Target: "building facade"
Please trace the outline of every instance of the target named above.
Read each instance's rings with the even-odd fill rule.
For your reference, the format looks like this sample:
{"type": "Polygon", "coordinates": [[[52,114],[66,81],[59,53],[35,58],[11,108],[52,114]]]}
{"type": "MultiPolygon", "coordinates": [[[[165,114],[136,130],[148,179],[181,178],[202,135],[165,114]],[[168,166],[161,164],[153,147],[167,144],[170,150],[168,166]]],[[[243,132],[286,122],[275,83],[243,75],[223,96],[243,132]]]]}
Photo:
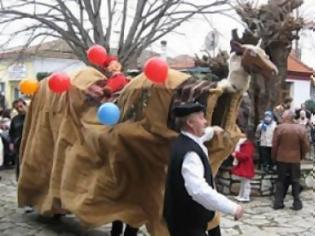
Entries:
{"type": "Polygon", "coordinates": [[[311,77],[314,72],[314,70],[303,63],[297,58],[293,55],[288,56],[288,69],[286,82],[287,84],[287,89],[289,90],[289,94],[293,99],[293,104],[294,108],[299,108],[303,102],[304,103],[307,100],[311,99],[315,99],[315,89],[314,84],[311,78],[311,77]]]}
{"type": "Polygon", "coordinates": [[[36,79],[36,75],[39,73],[66,72],[72,72],[84,66],[86,64],[75,58],[65,43],[58,41],[46,43],[38,47],[31,47],[25,50],[22,55],[19,55],[20,49],[13,50],[8,52],[0,53],[0,93],[6,97],[6,106],[11,107],[11,102],[22,96],[19,91],[19,84],[22,79],[36,79]]]}

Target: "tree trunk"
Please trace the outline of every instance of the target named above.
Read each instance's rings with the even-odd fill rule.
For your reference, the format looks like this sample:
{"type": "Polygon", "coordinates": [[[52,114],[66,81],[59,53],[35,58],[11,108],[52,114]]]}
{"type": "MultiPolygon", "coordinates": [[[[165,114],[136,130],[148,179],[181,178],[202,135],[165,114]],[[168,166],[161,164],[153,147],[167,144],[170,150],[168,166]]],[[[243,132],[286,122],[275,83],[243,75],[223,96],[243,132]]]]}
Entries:
{"type": "Polygon", "coordinates": [[[267,110],[272,110],[274,107],[282,102],[284,97],[289,95],[285,80],[287,76],[287,59],[291,50],[293,40],[298,40],[298,33],[303,25],[303,19],[300,17],[294,17],[293,14],[295,9],[302,5],[303,0],[289,0],[285,1],[271,0],[257,8],[255,4],[247,1],[242,4],[239,0],[239,5],[236,9],[241,18],[247,25],[249,30],[245,30],[241,38],[239,38],[236,31],[232,32],[233,39],[238,39],[242,43],[255,44],[259,39],[263,39],[263,45],[267,54],[271,57],[271,59],[278,68],[279,74],[268,80],[264,80],[258,76],[253,76],[249,92],[252,103],[253,112],[251,114],[249,124],[251,128],[256,127],[259,122],[263,117],[263,113],[267,110]]]}
{"type": "Polygon", "coordinates": [[[252,75],[251,83],[249,91],[249,95],[251,99],[252,112],[249,118],[250,119],[249,124],[250,128],[253,132],[263,117],[264,112],[268,110],[272,111],[274,107],[282,102],[285,95],[286,84],[285,82],[287,75],[287,58],[290,52],[288,48],[283,45],[275,45],[267,49],[270,56],[272,60],[278,68],[279,74],[268,80],[259,75],[252,75]]]}
{"type": "Polygon", "coordinates": [[[286,88],[286,82],[285,82],[287,75],[287,59],[290,53],[291,49],[292,48],[287,45],[273,44],[268,48],[268,52],[272,60],[278,68],[279,72],[277,76],[275,76],[273,84],[274,88],[270,90],[272,91],[271,98],[271,105],[274,106],[282,102],[283,98],[284,98],[285,94],[283,93],[286,88]]]}

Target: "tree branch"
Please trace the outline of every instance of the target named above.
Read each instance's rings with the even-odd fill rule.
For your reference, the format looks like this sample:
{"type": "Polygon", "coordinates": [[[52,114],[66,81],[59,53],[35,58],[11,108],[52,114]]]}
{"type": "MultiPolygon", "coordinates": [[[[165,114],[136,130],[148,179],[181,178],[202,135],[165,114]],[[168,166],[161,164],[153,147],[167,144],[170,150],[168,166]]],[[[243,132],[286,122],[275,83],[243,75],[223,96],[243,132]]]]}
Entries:
{"type": "MultiPolygon", "coordinates": [[[[101,15],[101,10],[102,0],[52,0],[48,1],[44,0],[16,0],[5,5],[6,2],[0,0],[0,26],[3,28],[10,24],[10,20],[15,22],[24,18],[34,20],[34,27],[39,26],[38,30],[32,33],[42,35],[48,28],[53,34],[65,40],[77,56],[86,61],[85,51],[91,44],[96,43],[103,45],[109,50],[115,16],[118,8],[122,7],[121,12],[122,16],[119,21],[120,25],[120,34],[118,40],[118,55],[123,64],[131,60],[149,45],[175,29],[183,22],[198,14],[210,14],[220,12],[225,12],[230,9],[221,6],[231,6],[227,0],[208,0],[207,4],[198,5],[197,1],[189,0],[165,0],[161,1],[151,0],[134,0],[131,2],[136,2],[135,10],[129,10],[131,1],[127,0],[119,1],[124,5],[118,5],[118,0],[112,0],[102,1],[107,4],[106,22],[106,30],[101,15]]],[[[32,32],[33,27],[24,28],[28,33],[32,32]]]]}
{"type": "Polygon", "coordinates": [[[122,15],[123,19],[122,17],[122,22],[120,30],[119,44],[118,55],[119,55],[123,46],[123,45],[125,34],[126,21],[127,15],[127,10],[128,0],[124,0],[123,10],[122,15]]]}

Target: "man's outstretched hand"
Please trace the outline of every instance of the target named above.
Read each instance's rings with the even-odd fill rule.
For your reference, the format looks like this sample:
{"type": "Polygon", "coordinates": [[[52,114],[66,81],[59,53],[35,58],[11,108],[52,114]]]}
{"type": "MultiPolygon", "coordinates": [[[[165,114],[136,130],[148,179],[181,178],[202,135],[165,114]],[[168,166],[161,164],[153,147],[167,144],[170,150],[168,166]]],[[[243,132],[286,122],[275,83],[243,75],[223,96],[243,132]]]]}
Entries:
{"type": "Polygon", "coordinates": [[[235,212],[234,217],[235,220],[238,220],[243,216],[244,212],[244,208],[240,205],[238,205],[235,212]]]}
{"type": "Polygon", "coordinates": [[[213,130],[214,130],[215,134],[219,134],[224,132],[224,128],[223,130],[220,126],[212,126],[213,130]]]}

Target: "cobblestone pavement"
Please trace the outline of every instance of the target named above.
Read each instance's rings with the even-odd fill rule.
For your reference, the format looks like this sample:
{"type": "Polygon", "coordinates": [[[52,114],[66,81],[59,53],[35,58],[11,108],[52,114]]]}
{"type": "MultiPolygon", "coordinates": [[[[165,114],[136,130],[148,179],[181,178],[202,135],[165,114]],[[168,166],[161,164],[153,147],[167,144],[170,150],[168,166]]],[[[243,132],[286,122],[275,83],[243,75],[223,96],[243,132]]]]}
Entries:
{"type": "MultiPolygon", "coordinates": [[[[286,209],[276,211],[272,210],[271,205],[272,199],[267,197],[263,198],[253,198],[251,203],[244,205],[246,209],[245,215],[241,221],[235,221],[229,216],[223,216],[221,225],[222,231],[222,236],[246,235],[251,236],[286,236],[290,235],[309,236],[314,235],[315,229],[315,219],[314,215],[315,209],[315,193],[311,190],[307,190],[302,193],[302,197],[304,208],[300,211],[294,211],[289,208],[292,203],[292,198],[288,195],[285,202],[286,209]]],[[[40,216],[35,213],[25,213],[23,209],[17,208],[16,201],[16,184],[13,170],[2,170],[0,173],[2,180],[0,180],[0,236],[73,236],[77,235],[82,236],[110,236],[110,225],[106,225],[100,228],[92,230],[87,230],[82,228],[74,216],[67,216],[57,220],[40,216]]],[[[138,235],[145,235],[145,228],[138,235]]]]}

